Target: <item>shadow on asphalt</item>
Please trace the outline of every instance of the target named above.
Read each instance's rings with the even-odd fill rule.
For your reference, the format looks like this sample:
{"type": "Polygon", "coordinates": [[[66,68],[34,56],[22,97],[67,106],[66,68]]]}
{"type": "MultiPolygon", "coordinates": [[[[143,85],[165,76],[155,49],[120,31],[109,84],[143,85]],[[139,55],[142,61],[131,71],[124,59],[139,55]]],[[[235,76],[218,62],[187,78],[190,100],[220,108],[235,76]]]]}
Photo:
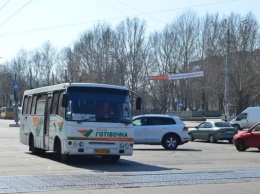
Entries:
{"type": "Polygon", "coordinates": [[[168,150],[161,148],[163,149],[157,149],[145,148],[147,149],[141,148],[137,148],[133,150],[144,151],[158,151],[163,152],[161,151],[170,152],[178,152],[182,151],[193,152],[198,152],[203,150],[198,149],[194,149],[182,148],[178,148],[175,150],[168,150]]]}
{"type": "MultiPolygon", "coordinates": [[[[118,162],[114,162],[110,160],[106,160],[101,158],[102,157],[94,156],[74,156],[68,159],[70,160],[64,164],[73,167],[78,168],[95,171],[108,172],[129,172],[150,171],[159,171],[176,170],[180,170],[182,169],[174,168],[167,168],[153,165],[145,164],[125,159],[126,158],[121,158],[118,162]]],[[[53,153],[52,152],[48,152],[43,155],[39,156],[39,155],[34,157],[40,157],[44,159],[48,159],[56,162],[53,157],[53,153]]],[[[29,151],[27,154],[31,154],[29,151]]],[[[62,164],[64,163],[59,162],[62,164]]]]}
{"type": "Polygon", "coordinates": [[[208,142],[210,141],[204,140],[199,140],[195,139],[197,140],[191,141],[197,143],[202,143],[215,144],[228,144],[232,145],[234,144],[227,142],[229,141],[219,141],[212,143],[208,142]]]}

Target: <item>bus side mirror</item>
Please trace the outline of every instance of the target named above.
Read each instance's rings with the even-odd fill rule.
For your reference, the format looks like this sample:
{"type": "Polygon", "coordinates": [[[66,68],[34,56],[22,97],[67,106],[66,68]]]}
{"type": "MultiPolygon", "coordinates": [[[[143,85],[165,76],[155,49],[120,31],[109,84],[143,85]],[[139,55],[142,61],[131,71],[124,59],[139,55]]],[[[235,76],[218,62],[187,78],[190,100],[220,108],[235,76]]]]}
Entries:
{"type": "Polygon", "coordinates": [[[141,104],[142,98],[138,96],[136,99],[136,110],[141,110],[141,104]]]}
{"type": "Polygon", "coordinates": [[[68,95],[67,94],[63,94],[62,101],[62,107],[67,107],[68,103],[68,95]]]}

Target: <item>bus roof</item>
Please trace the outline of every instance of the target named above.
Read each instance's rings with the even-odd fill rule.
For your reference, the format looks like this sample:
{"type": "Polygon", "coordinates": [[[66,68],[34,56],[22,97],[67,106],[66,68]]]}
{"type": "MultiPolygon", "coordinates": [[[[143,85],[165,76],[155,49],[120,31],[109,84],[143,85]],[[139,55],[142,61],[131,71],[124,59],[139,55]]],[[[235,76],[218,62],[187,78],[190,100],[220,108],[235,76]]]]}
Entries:
{"type": "Polygon", "coordinates": [[[26,90],[23,95],[30,94],[45,92],[50,92],[52,91],[65,89],[71,87],[92,87],[109,88],[114,89],[129,90],[126,87],[117,85],[104,84],[92,83],[63,83],[61,84],[53,85],[42,87],[37,88],[29,90],[26,90]]]}

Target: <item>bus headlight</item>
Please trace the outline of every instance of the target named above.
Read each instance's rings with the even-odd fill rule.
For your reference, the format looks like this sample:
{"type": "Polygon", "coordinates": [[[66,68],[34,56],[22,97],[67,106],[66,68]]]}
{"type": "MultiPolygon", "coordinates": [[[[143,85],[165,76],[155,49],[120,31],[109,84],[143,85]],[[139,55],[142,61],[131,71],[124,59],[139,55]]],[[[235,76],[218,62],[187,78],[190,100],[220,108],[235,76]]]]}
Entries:
{"type": "Polygon", "coordinates": [[[120,148],[123,149],[123,148],[128,149],[130,147],[129,143],[120,143],[120,148]]]}
{"type": "Polygon", "coordinates": [[[120,143],[120,148],[124,148],[124,143],[120,143]]]}
{"type": "Polygon", "coordinates": [[[79,147],[84,147],[84,142],[79,142],[79,147]]]}
{"type": "Polygon", "coordinates": [[[129,148],[129,143],[126,143],[125,146],[126,149],[129,148]]]}

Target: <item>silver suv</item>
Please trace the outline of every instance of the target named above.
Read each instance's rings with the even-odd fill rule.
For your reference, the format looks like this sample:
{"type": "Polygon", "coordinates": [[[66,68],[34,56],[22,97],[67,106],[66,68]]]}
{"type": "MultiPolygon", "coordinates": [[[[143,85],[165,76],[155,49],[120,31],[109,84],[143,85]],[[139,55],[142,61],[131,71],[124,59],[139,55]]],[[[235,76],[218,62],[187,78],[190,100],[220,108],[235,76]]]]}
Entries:
{"type": "Polygon", "coordinates": [[[134,144],[147,144],[162,145],[165,149],[170,150],[175,150],[178,146],[188,142],[189,141],[188,128],[182,121],[179,117],[174,116],[170,115],[158,114],[148,114],[144,115],[140,115],[133,118],[134,132],[134,144]]]}

